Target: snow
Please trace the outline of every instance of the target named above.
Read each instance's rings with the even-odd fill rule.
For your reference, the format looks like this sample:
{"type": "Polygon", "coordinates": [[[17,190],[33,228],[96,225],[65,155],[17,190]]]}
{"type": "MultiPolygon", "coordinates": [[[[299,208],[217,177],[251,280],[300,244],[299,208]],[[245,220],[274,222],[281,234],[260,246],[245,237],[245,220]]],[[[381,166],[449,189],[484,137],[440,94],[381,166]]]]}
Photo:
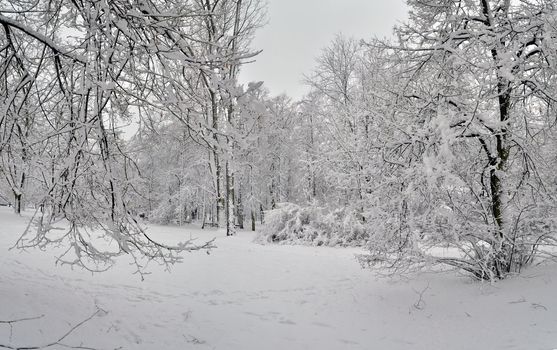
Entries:
{"type": "Polygon", "coordinates": [[[25,217],[14,216],[8,208],[0,207],[0,321],[45,315],[41,318],[13,324],[11,338],[9,325],[0,323],[0,344],[25,345],[41,345],[57,339],[74,325],[94,313],[97,307],[104,310],[67,337],[66,344],[106,349],[433,349],[557,349],[557,270],[554,265],[537,266],[517,277],[495,284],[474,282],[453,272],[425,273],[399,278],[381,277],[371,271],[360,268],[354,256],[362,250],[354,248],[266,245],[253,244],[254,233],[240,231],[236,237],[225,237],[224,231],[201,230],[194,226],[176,227],[152,226],[150,232],[161,239],[187,239],[191,235],[206,239],[216,237],[217,248],[209,254],[198,252],[187,254],[183,263],[174,267],[170,273],[158,266],[151,266],[151,274],[142,282],[125,259],[106,273],[93,274],[54,264],[55,250],[42,251],[34,250],[26,251],[8,250],[25,227],[25,217]]]}

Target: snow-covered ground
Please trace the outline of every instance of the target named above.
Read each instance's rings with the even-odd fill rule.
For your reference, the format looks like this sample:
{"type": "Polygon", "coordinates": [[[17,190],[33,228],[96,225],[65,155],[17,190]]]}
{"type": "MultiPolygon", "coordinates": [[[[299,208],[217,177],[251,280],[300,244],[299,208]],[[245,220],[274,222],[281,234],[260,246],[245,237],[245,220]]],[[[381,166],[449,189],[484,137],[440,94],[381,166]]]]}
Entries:
{"type": "Polygon", "coordinates": [[[549,265],[528,270],[521,276],[495,284],[473,282],[453,272],[417,275],[394,279],[376,277],[371,271],[361,269],[354,257],[360,250],[293,246],[263,246],[252,242],[253,234],[246,231],[228,239],[219,231],[202,231],[195,227],[153,227],[150,231],[160,237],[183,237],[198,236],[201,240],[216,237],[217,248],[208,255],[202,252],[187,254],[184,263],[174,267],[171,274],[156,266],[151,267],[152,274],[142,281],[124,261],[105,273],[93,274],[54,265],[54,252],[8,250],[25,227],[25,219],[12,214],[9,209],[0,207],[0,321],[45,315],[38,319],[11,324],[0,324],[0,344],[36,346],[55,341],[75,324],[91,315],[98,307],[104,310],[67,337],[65,343],[101,349],[371,349],[557,349],[557,266],[549,265]]]}

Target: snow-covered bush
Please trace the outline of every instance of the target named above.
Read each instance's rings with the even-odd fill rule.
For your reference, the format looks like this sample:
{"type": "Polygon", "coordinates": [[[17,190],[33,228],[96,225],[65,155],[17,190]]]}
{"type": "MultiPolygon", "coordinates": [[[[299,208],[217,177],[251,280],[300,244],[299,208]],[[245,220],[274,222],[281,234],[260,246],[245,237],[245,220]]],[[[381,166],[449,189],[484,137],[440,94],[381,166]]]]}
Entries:
{"type": "Polygon", "coordinates": [[[319,246],[360,246],[366,243],[368,235],[356,213],[346,208],[332,211],[316,206],[307,206],[303,207],[292,203],[279,203],[277,208],[266,213],[266,223],[255,240],[261,243],[267,242],[293,244],[307,244],[319,246]]]}
{"type": "Polygon", "coordinates": [[[170,201],[162,201],[149,215],[149,221],[154,223],[166,225],[171,224],[175,222],[179,216],[177,213],[179,210],[174,202],[170,201]]]}

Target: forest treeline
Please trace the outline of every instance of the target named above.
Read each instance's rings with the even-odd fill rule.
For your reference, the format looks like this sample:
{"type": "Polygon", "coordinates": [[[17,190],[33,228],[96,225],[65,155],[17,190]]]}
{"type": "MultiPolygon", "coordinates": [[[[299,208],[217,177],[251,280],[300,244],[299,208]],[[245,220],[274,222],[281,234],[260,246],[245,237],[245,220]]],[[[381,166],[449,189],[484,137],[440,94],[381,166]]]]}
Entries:
{"type": "Polygon", "coordinates": [[[555,244],[556,192],[556,110],[557,18],[554,0],[408,0],[409,19],[395,28],[393,39],[355,39],[337,35],[316,59],[315,68],[304,77],[310,93],[297,101],[285,95],[270,96],[263,82],[238,84],[238,72],[259,53],[249,45],[265,17],[264,2],[257,0],[126,1],[12,1],[0,1],[0,102],[0,152],[2,197],[20,211],[23,203],[36,208],[34,224],[18,241],[18,246],[47,246],[56,242],[70,246],[63,261],[95,269],[123,253],[173,264],[181,251],[208,248],[190,241],[172,247],[156,242],[143,229],[144,221],[181,225],[195,220],[205,227],[222,227],[233,236],[238,227],[248,229],[266,222],[259,239],[322,245],[364,245],[370,250],[361,263],[386,266],[399,271],[441,264],[456,267],[480,279],[501,279],[540,259],[553,257],[555,244]],[[101,232],[119,244],[117,250],[102,250],[95,244],[92,232],[101,232]],[[133,137],[125,137],[124,124],[140,124],[133,137]],[[52,232],[61,219],[69,223],[63,234],[52,232]]]}

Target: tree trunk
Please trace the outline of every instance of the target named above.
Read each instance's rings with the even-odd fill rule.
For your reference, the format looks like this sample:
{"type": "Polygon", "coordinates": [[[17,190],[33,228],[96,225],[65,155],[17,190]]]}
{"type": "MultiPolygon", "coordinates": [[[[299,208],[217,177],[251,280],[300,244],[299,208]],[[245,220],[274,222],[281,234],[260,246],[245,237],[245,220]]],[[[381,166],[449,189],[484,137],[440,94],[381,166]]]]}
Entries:
{"type": "Polygon", "coordinates": [[[226,230],[227,236],[231,236],[235,234],[235,229],[234,206],[234,191],[233,178],[230,173],[229,162],[227,161],[225,166],[226,190],[226,230]]]}
{"type": "Polygon", "coordinates": [[[240,229],[244,229],[244,211],[242,197],[242,192],[240,187],[237,191],[237,192],[236,215],[238,220],[238,224],[240,228],[240,229]]]}
{"type": "MultiPolygon", "coordinates": [[[[489,175],[490,181],[490,195],[492,212],[496,227],[494,234],[494,241],[492,245],[493,255],[489,262],[492,266],[492,270],[496,278],[502,278],[513,269],[512,254],[513,247],[509,244],[508,237],[509,232],[508,227],[508,218],[505,212],[508,203],[505,182],[510,148],[507,141],[509,135],[508,122],[511,116],[511,95],[512,89],[509,81],[501,71],[502,59],[499,49],[504,49],[507,45],[501,38],[499,44],[491,49],[491,57],[497,69],[497,86],[500,129],[492,132],[496,142],[496,146],[495,155],[488,154],[490,169],[489,175]]],[[[482,12],[485,17],[485,23],[490,31],[495,31],[493,21],[492,10],[487,0],[480,0],[482,12]]],[[[508,1],[502,11],[507,14],[509,7],[508,1]]]]}
{"type": "Polygon", "coordinates": [[[497,228],[495,235],[495,245],[493,248],[495,252],[493,264],[497,278],[502,278],[514,269],[514,265],[512,260],[512,252],[513,248],[509,242],[508,218],[505,212],[507,205],[507,190],[504,179],[506,173],[509,154],[510,151],[507,140],[509,131],[505,125],[510,117],[510,88],[508,83],[503,78],[499,78],[498,90],[499,94],[499,104],[500,120],[503,126],[496,137],[496,156],[493,161],[492,167],[490,171],[490,183],[492,207],[492,212],[497,228]]]}
{"type": "MultiPolygon", "coordinates": [[[[220,227],[222,222],[222,210],[224,206],[224,199],[222,195],[221,184],[222,171],[220,163],[218,151],[215,144],[212,151],[215,167],[215,179],[216,201],[216,223],[212,222],[218,227],[220,227]]],[[[213,133],[213,138],[216,144],[218,144],[218,137],[215,131],[219,130],[218,115],[218,108],[216,98],[216,93],[210,90],[211,105],[211,109],[213,133]]]]}
{"type": "Polygon", "coordinates": [[[22,194],[20,193],[15,193],[14,191],[14,212],[19,215],[20,213],[21,215],[22,199],[22,194]]]}

